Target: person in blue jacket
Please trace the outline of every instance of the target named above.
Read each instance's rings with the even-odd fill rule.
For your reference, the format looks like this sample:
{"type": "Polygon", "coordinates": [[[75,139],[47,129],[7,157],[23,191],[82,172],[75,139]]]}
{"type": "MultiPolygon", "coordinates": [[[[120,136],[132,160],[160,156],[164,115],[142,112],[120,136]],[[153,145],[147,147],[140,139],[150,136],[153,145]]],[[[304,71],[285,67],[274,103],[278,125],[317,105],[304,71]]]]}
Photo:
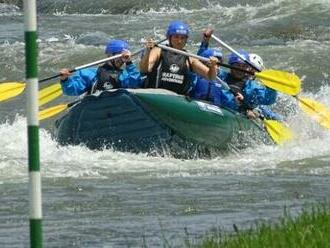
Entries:
{"type": "MultiPolygon", "coordinates": [[[[192,91],[191,96],[194,99],[204,100],[216,105],[230,109],[237,110],[237,105],[235,102],[235,98],[231,91],[223,86],[218,77],[216,80],[208,80],[198,74],[197,79],[195,86],[192,91]]],[[[217,58],[222,63],[223,57],[221,51],[214,49],[203,49],[201,53],[200,50],[198,55],[206,58],[210,58],[212,56],[217,58]]],[[[219,67],[217,67],[217,68],[219,72],[219,67]]]]}
{"type": "MultiPolygon", "coordinates": [[[[269,119],[275,120],[284,121],[283,117],[280,115],[272,111],[269,107],[264,105],[261,105],[254,109],[255,113],[256,111],[260,116],[261,114],[264,118],[269,119]]],[[[255,65],[256,69],[252,67],[252,71],[255,72],[261,71],[265,69],[264,63],[262,58],[257,54],[253,53],[250,53],[249,56],[249,61],[255,65]]],[[[250,78],[255,79],[254,75],[250,78]]]]}
{"type": "Polygon", "coordinates": [[[122,57],[109,61],[98,67],[94,68],[88,68],[76,71],[73,75],[70,73],[69,69],[63,69],[60,71],[61,77],[60,76],[62,89],[64,94],[72,96],[80,95],[84,93],[91,94],[100,91],[119,88],[141,88],[143,85],[140,73],[135,64],[132,63],[128,43],[122,40],[111,40],[106,45],[105,52],[109,57],[118,54],[122,54],[122,57]]]}
{"type": "MultiPolygon", "coordinates": [[[[228,72],[223,70],[220,73],[219,77],[228,84],[231,90],[235,96],[239,111],[247,114],[248,117],[252,118],[256,118],[255,114],[252,110],[260,105],[270,105],[275,103],[277,95],[276,91],[260,84],[260,83],[252,78],[248,72],[241,71],[240,69],[247,71],[251,71],[251,66],[248,65],[238,57],[235,53],[231,53],[228,60],[228,64],[233,66],[238,69],[232,69],[228,72]]],[[[245,60],[249,60],[249,54],[243,50],[239,50],[238,52],[245,60]]]]}
{"type": "MultiPolygon", "coordinates": [[[[230,87],[230,91],[224,87],[217,87],[217,91],[212,91],[210,93],[217,92],[217,102],[222,102],[221,106],[233,109],[233,110],[246,113],[248,117],[256,118],[256,113],[264,115],[271,119],[280,119],[279,115],[274,113],[264,105],[269,105],[274,103],[278,93],[274,90],[259,84],[250,74],[238,70],[232,69],[228,72],[223,70],[218,69],[218,83],[214,85],[219,84],[219,80],[225,81],[225,83],[230,87]],[[262,107],[258,108],[258,111],[251,111],[261,105],[263,105],[262,107]],[[230,94],[236,98],[234,102],[230,94]]],[[[203,39],[199,48],[198,55],[206,57],[213,49],[208,49],[209,40],[213,32],[213,30],[208,27],[203,33],[203,39]]],[[[249,71],[253,71],[252,68],[239,58],[235,53],[230,54],[228,63],[233,66],[249,71]]],[[[251,54],[251,56],[243,50],[240,50],[240,53],[245,59],[257,64],[258,69],[263,70],[264,68],[262,59],[257,54],[251,54]]],[[[194,97],[199,98],[203,93],[203,89],[208,88],[204,85],[207,85],[206,80],[199,78],[194,91],[194,97]]],[[[209,97],[209,99],[215,104],[214,97],[209,97]]],[[[212,86],[214,84],[210,82],[212,86]]]]}

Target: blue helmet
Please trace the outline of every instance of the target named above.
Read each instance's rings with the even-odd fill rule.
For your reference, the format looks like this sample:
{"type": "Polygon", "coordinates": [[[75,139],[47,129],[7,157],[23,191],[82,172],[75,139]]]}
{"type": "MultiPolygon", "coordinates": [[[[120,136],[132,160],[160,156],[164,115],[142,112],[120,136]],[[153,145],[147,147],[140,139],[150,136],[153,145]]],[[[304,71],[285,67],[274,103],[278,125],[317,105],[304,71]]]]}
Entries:
{"type": "Polygon", "coordinates": [[[184,35],[188,37],[189,35],[189,26],[185,23],[181,21],[173,21],[169,24],[166,35],[168,37],[172,35],[184,35]]]}
{"type": "MultiPolygon", "coordinates": [[[[235,53],[231,53],[228,58],[228,63],[231,65],[237,63],[244,63],[244,61],[239,58],[235,53]]],[[[249,56],[248,52],[244,51],[246,50],[241,49],[237,51],[245,60],[249,61],[249,56]]]]}
{"type": "Polygon", "coordinates": [[[201,56],[206,58],[210,58],[212,56],[222,60],[222,58],[223,56],[221,51],[214,49],[206,49],[206,50],[202,52],[201,56]]]}
{"type": "Polygon", "coordinates": [[[128,43],[122,40],[111,40],[106,44],[105,53],[107,54],[111,54],[120,53],[125,50],[128,50],[129,48],[128,43]]]}

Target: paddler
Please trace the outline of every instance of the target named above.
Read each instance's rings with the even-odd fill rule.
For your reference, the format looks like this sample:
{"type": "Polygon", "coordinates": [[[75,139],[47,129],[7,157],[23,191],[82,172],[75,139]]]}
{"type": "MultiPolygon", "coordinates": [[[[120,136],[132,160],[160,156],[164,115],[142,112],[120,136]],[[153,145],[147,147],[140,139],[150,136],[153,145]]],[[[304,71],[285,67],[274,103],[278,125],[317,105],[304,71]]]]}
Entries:
{"type": "Polygon", "coordinates": [[[88,68],[80,70],[71,75],[69,69],[64,69],[60,70],[61,76],[61,84],[64,94],[74,96],[86,93],[92,94],[98,91],[101,91],[119,88],[139,88],[143,86],[140,73],[135,64],[132,63],[131,58],[131,53],[129,50],[129,46],[127,42],[122,40],[111,40],[106,44],[105,53],[109,57],[119,54],[123,54],[121,57],[107,62],[100,66],[95,68],[88,68]]]}
{"type": "MultiPolygon", "coordinates": [[[[230,87],[230,91],[221,85],[221,82],[214,82],[199,78],[194,89],[193,96],[196,98],[203,96],[205,97],[205,89],[209,90],[207,98],[211,102],[217,105],[241,112],[245,114],[250,118],[256,118],[258,113],[253,110],[260,105],[269,105],[275,103],[277,95],[276,91],[260,84],[248,73],[233,69],[228,72],[219,68],[217,71],[217,78],[225,82],[230,87]]],[[[207,28],[203,33],[203,37],[198,54],[199,56],[207,57],[216,50],[208,48],[210,38],[213,32],[213,29],[207,28]]],[[[228,64],[247,71],[255,71],[252,67],[244,62],[236,54],[231,53],[228,58],[228,64]]],[[[260,56],[253,54],[250,55],[245,51],[240,48],[239,52],[242,57],[256,64],[258,69],[263,70],[264,68],[263,62],[260,56]]],[[[261,110],[265,109],[268,114],[273,112],[262,106],[261,110]]],[[[271,116],[274,118],[278,115],[275,114],[271,116]]]]}
{"type": "MultiPolygon", "coordinates": [[[[155,46],[155,42],[150,38],[146,43],[146,48],[140,62],[140,71],[147,74],[147,79],[145,85],[146,88],[162,88],[170,90],[183,95],[188,95],[195,83],[196,77],[195,73],[199,74],[210,80],[214,80],[216,77],[217,64],[218,60],[214,56],[210,57],[210,63],[206,65],[200,62],[198,59],[189,57],[159,48],[155,46]]],[[[166,34],[168,41],[168,46],[176,49],[185,51],[184,48],[186,45],[189,34],[189,28],[187,24],[181,21],[172,21],[168,26],[166,34]]]]}

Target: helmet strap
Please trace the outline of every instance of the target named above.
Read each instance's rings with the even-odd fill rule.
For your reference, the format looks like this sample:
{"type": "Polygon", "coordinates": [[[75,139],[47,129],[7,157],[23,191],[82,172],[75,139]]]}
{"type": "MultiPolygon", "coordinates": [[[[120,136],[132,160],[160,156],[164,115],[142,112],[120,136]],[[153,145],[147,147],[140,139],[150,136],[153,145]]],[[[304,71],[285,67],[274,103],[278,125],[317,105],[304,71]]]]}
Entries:
{"type": "Polygon", "coordinates": [[[172,47],[171,36],[170,34],[167,38],[169,42],[169,46],[172,47]]]}

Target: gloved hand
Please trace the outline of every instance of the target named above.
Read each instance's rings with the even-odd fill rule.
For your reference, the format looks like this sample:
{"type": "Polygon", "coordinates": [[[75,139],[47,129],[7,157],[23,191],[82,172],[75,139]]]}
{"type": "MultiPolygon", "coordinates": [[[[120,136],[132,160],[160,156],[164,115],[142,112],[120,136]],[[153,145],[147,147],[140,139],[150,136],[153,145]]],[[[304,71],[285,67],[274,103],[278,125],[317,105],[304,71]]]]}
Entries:
{"type": "Polygon", "coordinates": [[[209,42],[209,41],[211,37],[211,34],[212,36],[214,30],[211,28],[206,28],[203,32],[203,39],[205,42],[209,42]]]}

